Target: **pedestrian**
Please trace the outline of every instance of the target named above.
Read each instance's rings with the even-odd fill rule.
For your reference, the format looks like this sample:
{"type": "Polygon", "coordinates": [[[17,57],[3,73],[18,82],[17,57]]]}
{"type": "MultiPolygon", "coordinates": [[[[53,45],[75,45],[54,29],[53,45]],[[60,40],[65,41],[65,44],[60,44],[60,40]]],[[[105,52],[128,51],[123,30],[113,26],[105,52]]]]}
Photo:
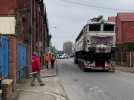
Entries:
{"type": "Polygon", "coordinates": [[[55,62],[56,58],[54,54],[51,54],[51,60],[50,58],[51,62],[51,67],[53,70],[55,66],[55,62]]]}
{"type": "Polygon", "coordinates": [[[40,58],[38,56],[36,52],[34,52],[34,54],[32,56],[32,75],[33,77],[31,82],[31,86],[35,86],[34,82],[36,78],[38,82],[39,82],[40,86],[44,86],[45,85],[42,80],[40,76],[40,71],[41,69],[40,65],[41,66],[40,62],[40,58]]]}
{"type": "Polygon", "coordinates": [[[48,70],[49,62],[49,54],[47,52],[44,57],[45,65],[48,70]]]}

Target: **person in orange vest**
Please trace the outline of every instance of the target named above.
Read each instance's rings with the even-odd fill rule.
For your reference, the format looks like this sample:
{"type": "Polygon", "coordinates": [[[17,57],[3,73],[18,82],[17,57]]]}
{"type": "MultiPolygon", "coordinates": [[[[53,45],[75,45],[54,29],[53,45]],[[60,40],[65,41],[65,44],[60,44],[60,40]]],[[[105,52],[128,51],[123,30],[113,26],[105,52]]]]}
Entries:
{"type": "Polygon", "coordinates": [[[44,59],[46,67],[48,70],[49,60],[49,54],[47,54],[49,53],[45,54],[44,59]]]}

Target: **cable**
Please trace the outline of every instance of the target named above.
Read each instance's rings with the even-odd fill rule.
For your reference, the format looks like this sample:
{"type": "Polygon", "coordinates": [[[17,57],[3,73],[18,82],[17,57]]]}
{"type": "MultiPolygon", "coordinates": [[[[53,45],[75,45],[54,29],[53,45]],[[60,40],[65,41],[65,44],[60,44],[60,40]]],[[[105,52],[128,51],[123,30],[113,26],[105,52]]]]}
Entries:
{"type": "MultiPolygon", "coordinates": [[[[109,10],[126,10],[130,11],[130,10],[126,9],[113,8],[110,8],[101,6],[91,5],[79,2],[72,1],[66,0],[60,0],[67,3],[77,4],[77,5],[89,7],[102,9],[109,10]]],[[[132,11],[134,11],[134,10],[131,10],[132,11]]]]}
{"type": "Polygon", "coordinates": [[[70,4],[80,5],[81,6],[93,8],[101,9],[115,11],[132,11],[133,13],[134,10],[129,9],[125,9],[115,8],[111,8],[100,6],[88,4],[83,3],[74,1],[66,0],[60,0],[60,1],[70,4]]]}

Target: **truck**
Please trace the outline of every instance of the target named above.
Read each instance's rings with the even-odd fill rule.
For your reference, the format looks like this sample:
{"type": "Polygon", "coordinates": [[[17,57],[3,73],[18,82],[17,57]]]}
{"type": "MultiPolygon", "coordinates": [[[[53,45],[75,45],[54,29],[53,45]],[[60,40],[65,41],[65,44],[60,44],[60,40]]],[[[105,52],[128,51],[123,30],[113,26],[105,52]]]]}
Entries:
{"type": "Polygon", "coordinates": [[[89,20],[87,24],[83,27],[80,33],[76,39],[75,42],[75,50],[74,63],[79,65],[79,67],[85,71],[88,69],[103,70],[114,71],[114,68],[112,59],[114,56],[114,54],[116,46],[115,26],[115,24],[114,22],[110,22],[106,20],[105,21],[101,15],[100,17],[94,18],[89,20]]]}

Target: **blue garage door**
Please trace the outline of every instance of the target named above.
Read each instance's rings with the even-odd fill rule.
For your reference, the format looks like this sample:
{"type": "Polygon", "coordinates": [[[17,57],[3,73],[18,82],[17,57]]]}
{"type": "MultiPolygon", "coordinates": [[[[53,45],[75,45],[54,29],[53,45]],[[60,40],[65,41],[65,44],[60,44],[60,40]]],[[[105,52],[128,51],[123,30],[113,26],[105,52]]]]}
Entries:
{"type": "Polygon", "coordinates": [[[7,78],[8,76],[8,38],[4,36],[0,36],[0,76],[1,74],[3,78],[7,78]]]}
{"type": "Polygon", "coordinates": [[[22,80],[20,79],[24,78],[26,65],[26,47],[22,44],[17,44],[17,80],[22,80]]]}

